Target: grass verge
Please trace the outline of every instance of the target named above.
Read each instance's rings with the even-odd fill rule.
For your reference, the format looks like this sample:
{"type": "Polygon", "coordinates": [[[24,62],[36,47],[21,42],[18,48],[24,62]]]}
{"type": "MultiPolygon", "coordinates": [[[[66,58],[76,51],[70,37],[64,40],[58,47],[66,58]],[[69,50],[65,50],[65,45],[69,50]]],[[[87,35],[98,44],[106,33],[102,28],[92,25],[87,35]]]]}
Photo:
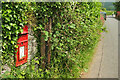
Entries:
{"type": "Polygon", "coordinates": [[[99,45],[100,39],[99,37],[99,40],[94,47],[90,50],[86,51],[86,55],[87,53],[88,55],[87,54],[85,58],[86,62],[85,60],[85,65],[83,70],[81,74],[81,78],[84,78],[84,74],[85,76],[89,71],[90,66],[92,63],[94,56],[95,55],[99,45]]]}

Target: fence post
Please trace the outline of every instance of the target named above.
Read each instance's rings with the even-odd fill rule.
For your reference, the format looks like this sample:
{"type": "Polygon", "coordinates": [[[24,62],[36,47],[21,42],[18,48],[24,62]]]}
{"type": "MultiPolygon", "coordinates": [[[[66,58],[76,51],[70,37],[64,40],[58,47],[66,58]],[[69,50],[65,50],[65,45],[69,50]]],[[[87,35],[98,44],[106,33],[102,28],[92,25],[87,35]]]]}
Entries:
{"type": "MultiPolygon", "coordinates": [[[[41,57],[43,57],[42,62],[42,67],[45,68],[45,40],[44,39],[45,33],[41,32],[41,45],[40,49],[41,53],[41,57]]],[[[46,30],[46,26],[45,24],[45,28],[46,30]]]]}
{"type": "MultiPolygon", "coordinates": [[[[50,40],[51,42],[51,37],[49,37],[48,40],[48,66],[50,64],[51,52],[51,44],[50,40]]],[[[49,22],[48,29],[49,35],[51,33],[52,21],[50,17],[49,22]]]]}

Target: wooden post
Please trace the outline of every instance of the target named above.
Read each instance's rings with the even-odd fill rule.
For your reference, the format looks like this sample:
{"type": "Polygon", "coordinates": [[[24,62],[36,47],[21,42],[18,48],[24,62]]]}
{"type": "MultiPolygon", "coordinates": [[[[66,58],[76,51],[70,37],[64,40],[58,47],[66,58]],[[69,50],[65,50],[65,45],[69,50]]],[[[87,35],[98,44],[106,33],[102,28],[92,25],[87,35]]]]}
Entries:
{"type": "MultiPolygon", "coordinates": [[[[41,34],[41,57],[44,57],[44,59],[42,61],[42,67],[45,68],[45,51],[46,49],[45,50],[46,46],[45,41],[43,36],[45,35],[42,31],[41,34]]],[[[48,60],[48,66],[50,64],[51,52],[51,42],[50,44],[51,38],[49,37],[47,42],[48,48],[47,54],[48,58],[47,56],[48,60]]],[[[45,25],[45,30],[49,32],[49,35],[51,33],[52,21],[50,17],[49,22],[50,23],[45,25]]]]}
{"type": "MultiPolygon", "coordinates": [[[[45,35],[42,31],[41,33],[41,50],[40,48],[41,53],[41,57],[43,57],[44,59],[42,61],[42,67],[45,68],[45,43],[44,36],[45,35]]],[[[46,26],[45,24],[45,28],[46,30],[46,26]]]]}
{"type": "MultiPolygon", "coordinates": [[[[49,36],[48,41],[48,66],[50,63],[51,51],[51,41],[50,43],[51,39],[49,36]]],[[[50,17],[48,28],[49,35],[51,32],[52,22],[50,17]]]]}

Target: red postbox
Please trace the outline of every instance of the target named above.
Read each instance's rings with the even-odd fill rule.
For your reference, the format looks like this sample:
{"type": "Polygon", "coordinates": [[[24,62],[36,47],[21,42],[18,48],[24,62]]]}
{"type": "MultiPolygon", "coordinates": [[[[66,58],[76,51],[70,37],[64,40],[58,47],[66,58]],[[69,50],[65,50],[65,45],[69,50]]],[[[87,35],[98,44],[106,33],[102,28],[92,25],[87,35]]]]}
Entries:
{"type": "Polygon", "coordinates": [[[16,67],[21,65],[27,62],[28,54],[28,26],[24,26],[23,31],[23,33],[20,33],[19,36],[17,45],[18,45],[16,56],[16,67]]]}

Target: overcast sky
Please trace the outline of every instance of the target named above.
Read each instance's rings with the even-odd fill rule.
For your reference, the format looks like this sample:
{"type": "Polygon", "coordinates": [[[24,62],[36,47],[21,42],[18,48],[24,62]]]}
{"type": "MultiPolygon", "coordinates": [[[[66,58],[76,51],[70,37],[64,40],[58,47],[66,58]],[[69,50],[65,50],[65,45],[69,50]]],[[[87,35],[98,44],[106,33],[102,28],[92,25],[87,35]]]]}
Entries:
{"type": "Polygon", "coordinates": [[[100,2],[111,2],[120,1],[120,0],[100,0],[100,2]]]}

